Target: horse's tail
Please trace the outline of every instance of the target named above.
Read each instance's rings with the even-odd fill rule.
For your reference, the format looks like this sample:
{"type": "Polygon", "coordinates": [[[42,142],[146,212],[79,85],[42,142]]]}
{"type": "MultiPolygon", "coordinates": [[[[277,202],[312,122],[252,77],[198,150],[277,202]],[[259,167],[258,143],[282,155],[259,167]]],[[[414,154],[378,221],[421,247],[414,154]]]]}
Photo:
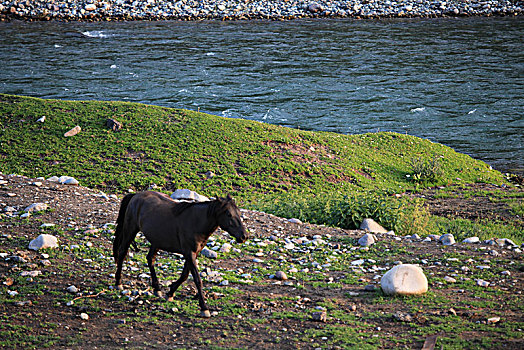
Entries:
{"type": "Polygon", "coordinates": [[[127,208],[132,198],[135,194],[128,194],[122,199],[116,223],[115,233],[115,237],[113,243],[113,255],[116,262],[119,255],[118,253],[123,239],[123,231],[124,221],[126,213],[127,208]]]}

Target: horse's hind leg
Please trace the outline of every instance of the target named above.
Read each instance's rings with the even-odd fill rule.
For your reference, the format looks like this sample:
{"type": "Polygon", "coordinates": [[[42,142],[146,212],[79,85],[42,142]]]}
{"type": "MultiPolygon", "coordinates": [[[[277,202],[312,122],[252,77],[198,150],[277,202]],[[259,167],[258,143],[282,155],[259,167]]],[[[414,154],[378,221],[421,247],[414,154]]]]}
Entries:
{"type": "Polygon", "coordinates": [[[139,227],[133,227],[134,225],[125,222],[122,234],[122,239],[117,251],[116,267],[115,278],[115,284],[118,289],[123,289],[122,284],[122,267],[126,258],[129,247],[134,240],[139,230],[139,227]]]}
{"type": "Polygon", "coordinates": [[[178,280],[173,283],[170,285],[170,289],[167,295],[167,299],[168,301],[172,301],[173,300],[173,296],[175,292],[179,287],[181,284],[187,280],[189,273],[189,263],[187,259],[186,258],[184,265],[183,270],[178,280]]]}
{"type": "Polygon", "coordinates": [[[129,225],[125,225],[123,231],[123,237],[117,252],[117,269],[115,275],[115,284],[117,287],[117,289],[123,289],[121,282],[123,263],[127,255],[127,253],[131,244],[134,240],[139,230],[136,226],[129,230],[129,225]]]}
{"type": "Polygon", "coordinates": [[[147,261],[149,269],[150,269],[152,285],[155,295],[162,297],[161,293],[158,279],[155,272],[154,265],[156,257],[156,255],[159,249],[152,245],[151,245],[150,249],[147,255],[147,261]]]}
{"type": "Polygon", "coordinates": [[[196,253],[191,253],[191,257],[186,257],[186,260],[189,264],[189,270],[190,270],[194,280],[198,293],[199,300],[199,304],[201,309],[201,316],[207,318],[211,317],[208,307],[205,302],[204,297],[203,291],[202,282],[197,269],[196,253]]]}

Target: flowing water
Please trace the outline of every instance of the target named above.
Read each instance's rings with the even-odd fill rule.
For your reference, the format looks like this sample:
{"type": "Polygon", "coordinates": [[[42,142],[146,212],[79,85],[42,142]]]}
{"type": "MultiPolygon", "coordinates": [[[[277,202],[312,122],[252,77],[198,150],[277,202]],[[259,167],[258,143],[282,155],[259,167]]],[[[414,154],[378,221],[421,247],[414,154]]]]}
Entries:
{"type": "Polygon", "coordinates": [[[51,22],[31,23],[20,22],[0,23],[0,92],[40,97],[79,100],[121,100],[198,110],[229,117],[238,117],[309,130],[320,130],[351,134],[378,131],[392,131],[411,134],[440,142],[485,161],[500,170],[524,174],[524,17],[512,18],[474,18],[391,20],[318,20],[278,22],[188,22],[64,23],[51,22]]]}

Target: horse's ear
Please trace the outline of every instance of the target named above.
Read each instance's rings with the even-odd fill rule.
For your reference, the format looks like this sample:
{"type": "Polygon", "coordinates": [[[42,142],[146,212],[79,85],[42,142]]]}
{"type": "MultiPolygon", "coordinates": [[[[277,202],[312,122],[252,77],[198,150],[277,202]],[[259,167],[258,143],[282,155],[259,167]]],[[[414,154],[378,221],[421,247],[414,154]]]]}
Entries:
{"type": "Polygon", "coordinates": [[[233,200],[233,199],[230,194],[228,194],[225,199],[227,200],[225,201],[229,201],[228,202],[233,200]]]}

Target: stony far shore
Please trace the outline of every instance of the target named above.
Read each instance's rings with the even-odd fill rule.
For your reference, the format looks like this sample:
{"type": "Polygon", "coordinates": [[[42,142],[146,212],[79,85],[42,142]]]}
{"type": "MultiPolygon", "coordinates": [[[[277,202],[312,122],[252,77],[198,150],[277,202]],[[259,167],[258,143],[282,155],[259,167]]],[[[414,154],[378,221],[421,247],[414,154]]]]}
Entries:
{"type": "Polygon", "coordinates": [[[0,22],[15,19],[31,21],[101,21],[124,20],[244,20],[261,19],[284,20],[304,18],[402,18],[421,17],[425,18],[442,17],[490,16],[515,16],[524,14],[524,0],[410,0],[351,0],[345,1],[315,0],[181,0],[177,1],[161,0],[52,0],[45,1],[35,0],[9,0],[0,2],[0,22]]]}

